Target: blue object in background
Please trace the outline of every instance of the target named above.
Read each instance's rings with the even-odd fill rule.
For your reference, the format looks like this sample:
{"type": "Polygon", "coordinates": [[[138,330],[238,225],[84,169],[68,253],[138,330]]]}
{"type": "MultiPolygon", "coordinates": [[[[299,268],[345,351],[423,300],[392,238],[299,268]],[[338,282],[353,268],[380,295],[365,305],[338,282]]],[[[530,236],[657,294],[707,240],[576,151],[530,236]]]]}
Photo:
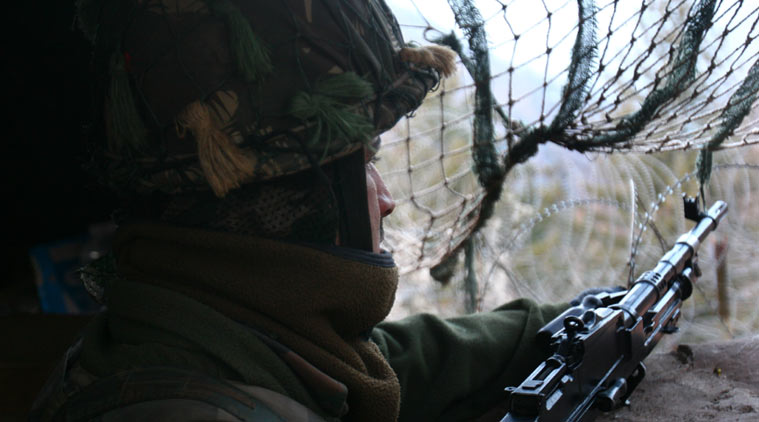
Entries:
{"type": "Polygon", "coordinates": [[[80,235],[50,243],[38,245],[30,249],[30,255],[36,271],[36,282],[42,313],[69,314],[87,314],[97,312],[101,306],[90,297],[80,279],[78,270],[94,258],[92,251],[87,251],[91,239],[91,235],[80,235]]]}

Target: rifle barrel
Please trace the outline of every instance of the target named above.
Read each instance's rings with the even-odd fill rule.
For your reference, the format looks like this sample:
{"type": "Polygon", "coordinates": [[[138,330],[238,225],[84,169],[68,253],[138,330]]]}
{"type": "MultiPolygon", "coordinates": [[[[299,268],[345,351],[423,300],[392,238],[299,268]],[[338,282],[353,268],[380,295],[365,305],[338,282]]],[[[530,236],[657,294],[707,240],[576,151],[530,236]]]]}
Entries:
{"type": "Polygon", "coordinates": [[[674,246],[664,255],[653,269],[642,274],[635,282],[623,299],[616,305],[611,308],[625,310],[629,317],[627,321],[632,324],[639,316],[643,316],[669,289],[677,276],[696,254],[700,245],[717,226],[727,212],[727,204],[723,201],[717,201],[707,212],[702,215],[694,228],[679,237],[674,246]]]}

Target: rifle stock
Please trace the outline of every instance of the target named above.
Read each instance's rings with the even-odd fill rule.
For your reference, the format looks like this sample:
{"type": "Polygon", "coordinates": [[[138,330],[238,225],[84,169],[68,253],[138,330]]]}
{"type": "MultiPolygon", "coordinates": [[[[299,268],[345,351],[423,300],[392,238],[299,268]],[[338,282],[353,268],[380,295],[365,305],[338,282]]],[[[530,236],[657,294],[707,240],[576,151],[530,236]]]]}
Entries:
{"type": "Polygon", "coordinates": [[[570,308],[539,331],[537,338],[553,354],[535,369],[519,386],[507,388],[509,412],[500,422],[591,422],[601,411],[610,411],[624,404],[645,375],[644,360],[658,343],[662,335],[676,331],[682,303],[692,293],[692,283],[701,275],[697,263],[697,253],[700,245],[715,228],[727,212],[727,203],[718,200],[707,212],[699,212],[695,199],[684,198],[686,217],[697,222],[691,230],[680,236],[675,244],[659,261],[653,269],[642,274],[627,291],[586,297],[581,305],[570,308]]]}

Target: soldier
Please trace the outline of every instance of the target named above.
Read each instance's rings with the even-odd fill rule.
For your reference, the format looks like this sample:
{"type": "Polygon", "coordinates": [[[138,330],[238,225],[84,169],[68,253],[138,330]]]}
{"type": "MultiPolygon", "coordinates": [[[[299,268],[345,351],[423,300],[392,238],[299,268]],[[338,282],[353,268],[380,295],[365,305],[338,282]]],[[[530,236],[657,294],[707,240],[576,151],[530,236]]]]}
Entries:
{"type": "Polygon", "coordinates": [[[545,356],[532,335],[565,308],[518,299],[491,312],[447,320],[423,314],[395,322],[382,322],[391,308],[397,284],[397,272],[391,254],[380,250],[381,218],[393,211],[394,202],[372,162],[382,133],[419,106],[426,93],[454,69],[454,53],[442,47],[407,47],[395,19],[382,0],[286,1],[205,0],[80,0],[79,25],[93,43],[94,95],[98,112],[92,124],[93,170],[125,199],[111,255],[90,266],[82,274],[86,287],[105,307],[68,352],[36,401],[31,420],[125,420],[324,421],[464,420],[478,417],[500,401],[504,386],[519,383],[545,356]]]}

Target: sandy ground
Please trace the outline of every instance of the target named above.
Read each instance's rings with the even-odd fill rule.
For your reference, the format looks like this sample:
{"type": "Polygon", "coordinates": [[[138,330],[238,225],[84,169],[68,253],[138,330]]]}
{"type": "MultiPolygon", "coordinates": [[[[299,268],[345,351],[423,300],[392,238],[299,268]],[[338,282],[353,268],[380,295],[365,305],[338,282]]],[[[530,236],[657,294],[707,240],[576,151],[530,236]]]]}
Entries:
{"type": "Polygon", "coordinates": [[[598,417],[597,422],[636,422],[665,421],[669,422],[702,421],[759,421],[759,336],[751,338],[719,343],[711,343],[688,346],[680,345],[676,351],[652,355],[645,362],[648,369],[646,377],[630,399],[632,405],[598,417]]]}

